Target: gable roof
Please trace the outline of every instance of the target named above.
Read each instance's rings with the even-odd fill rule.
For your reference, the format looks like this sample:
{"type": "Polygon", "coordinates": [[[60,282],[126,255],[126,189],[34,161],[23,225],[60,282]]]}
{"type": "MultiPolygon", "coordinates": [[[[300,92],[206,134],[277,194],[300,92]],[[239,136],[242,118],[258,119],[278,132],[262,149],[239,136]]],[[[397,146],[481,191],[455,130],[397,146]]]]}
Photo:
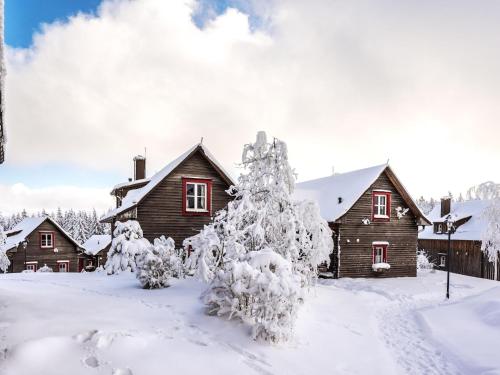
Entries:
{"type": "Polygon", "coordinates": [[[186,160],[194,154],[199,151],[229,185],[233,185],[234,181],[230,176],[202,143],[198,143],[179,156],[150,178],[149,182],[144,186],[134,190],[130,190],[124,198],[123,198],[121,206],[108,212],[105,216],[101,218],[101,221],[108,221],[114,217],[135,207],[155,188],[179,166],[186,160]]]}
{"type": "Polygon", "coordinates": [[[29,217],[25,218],[12,229],[4,233],[7,235],[6,242],[3,246],[0,246],[0,250],[5,251],[13,249],[26,240],[29,235],[38,228],[41,224],[47,220],[51,222],[58,230],[74,244],[79,248],[82,246],[75,240],[61,227],[54,220],[47,216],[39,216],[37,217],[29,217]]]}
{"type": "MultiPolygon", "coordinates": [[[[469,200],[471,201],[457,202],[452,202],[451,205],[450,214],[453,220],[456,221],[469,218],[464,224],[460,225],[452,235],[452,240],[467,240],[480,241],[483,233],[487,225],[487,221],[483,217],[484,211],[491,205],[492,201],[490,200],[469,200]]],[[[447,239],[447,233],[434,233],[433,226],[432,226],[419,233],[419,239],[447,239]]],[[[428,216],[434,223],[443,223],[448,215],[441,216],[441,202],[438,202],[428,216]]]]}
{"type": "Polygon", "coordinates": [[[372,185],[377,180],[381,174],[385,172],[410,209],[419,220],[421,225],[428,225],[430,222],[416,204],[391,169],[388,164],[383,164],[371,167],[325,177],[296,184],[296,189],[293,196],[297,199],[309,199],[316,200],[319,204],[322,217],[329,222],[334,222],[338,220],[348,212],[361,197],[372,185]],[[342,197],[342,202],[339,203],[338,197],[342,197]]]}
{"type": "Polygon", "coordinates": [[[150,181],[150,179],[148,178],[143,178],[145,179],[140,179],[132,181],[129,181],[121,183],[118,184],[113,187],[111,193],[109,194],[113,195],[115,194],[117,190],[127,187],[133,187],[137,185],[144,185],[150,181]]]}
{"type": "Polygon", "coordinates": [[[107,234],[109,235],[94,235],[92,236],[84,242],[82,246],[84,249],[86,254],[91,255],[96,255],[101,251],[111,244],[111,235],[107,234]]]}

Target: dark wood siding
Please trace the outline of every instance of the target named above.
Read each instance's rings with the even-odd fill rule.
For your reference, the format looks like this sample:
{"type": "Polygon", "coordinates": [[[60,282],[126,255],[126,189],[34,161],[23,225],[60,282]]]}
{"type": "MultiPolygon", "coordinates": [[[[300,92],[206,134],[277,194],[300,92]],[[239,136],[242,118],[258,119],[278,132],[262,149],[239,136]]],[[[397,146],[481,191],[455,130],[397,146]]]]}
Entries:
{"type": "MultiPolygon", "coordinates": [[[[46,220],[28,236],[28,244],[26,250],[26,262],[38,261],[37,265],[37,269],[43,267],[45,263],[47,266],[52,268],[54,272],[58,272],[58,260],[69,260],[69,272],[78,272],[78,263],[79,253],[76,245],[72,242],[54,225],[50,221],[46,220]],[[41,248],[39,236],[42,231],[55,232],[55,247],[59,251],[54,253],[54,248],[41,248]]],[[[10,272],[22,272],[25,268],[24,264],[25,258],[25,251],[21,244],[15,252],[8,252],[11,263],[11,267],[10,272]]]]}
{"type": "Polygon", "coordinates": [[[163,235],[172,237],[178,247],[182,246],[183,240],[199,232],[211,220],[211,216],[186,216],[182,214],[182,177],[210,179],[212,183],[211,197],[212,201],[212,214],[225,207],[230,199],[229,195],[225,192],[229,187],[219,174],[199,151],[198,151],[182,163],[166,178],[138,205],[137,218],[144,232],[144,237],[151,241],[163,235]]]}
{"type": "Polygon", "coordinates": [[[408,207],[387,176],[384,172],[340,220],[339,234],[340,252],[339,277],[385,277],[416,276],[416,264],[417,234],[418,228],[415,215],[410,210],[399,220],[394,209],[399,206],[403,208],[408,207]],[[378,189],[391,191],[391,198],[390,221],[373,221],[368,225],[363,225],[362,219],[367,218],[371,219],[372,211],[372,191],[378,189]],[[391,266],[390,270],[378,274],[372,270],[372,245],[373,241],[385,241],[389,242],[387,253],[387,262],[391,266]]]}
{"type": "MultiPolygon", "coordinates": [[[[500,273],[495,276],[495,265],[489,261],[481,250],[481,241],[457,240],[451,240],[451,272],[469,276],[500,280],[500,273]]],[[[419,249],[426,251],[432,261],[438,269],[446,270],[446,267],[440,267],[439,257],[442,255],[447,256],[448,246],[448,239],[420,239],[418,242],[419,249]]]]}

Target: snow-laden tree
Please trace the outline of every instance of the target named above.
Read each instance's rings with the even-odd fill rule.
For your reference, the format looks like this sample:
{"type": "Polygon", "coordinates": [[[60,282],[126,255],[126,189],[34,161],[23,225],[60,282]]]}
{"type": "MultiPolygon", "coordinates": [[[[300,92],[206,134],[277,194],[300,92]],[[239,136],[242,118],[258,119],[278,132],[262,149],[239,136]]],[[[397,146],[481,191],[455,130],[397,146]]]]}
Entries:
{"type": "Polygon", "coordinates": [[[0,226],[0,271],[5,272],[6,272],[8,268],[10,265],[10,261],[3,248],[3,244],[4,246],[6,242],[6,237],[4,233],[3,228],[4,227],[0,226]]]}
{"type": "Polygon", "coordinates": [[[144,289],[156,289],[170,286],[169,282],[172,277],[178,278],[182,276],[183,272],[181,259],[175,248],[175,244],[173,238],[161,236],[155,239],[153,245],[148,247],[145,251],[137,255],[136,261],[137,265],[136,276],[144,289]]]}
{"type": "Polygon", "coordinates": [[[417,253],[417,270],[425,270],[432,269],[434,265],[430,260],[428,255],[425,250],[418,250],[417,253]]]}
{"type": "Polygon", "coordinates": [[[490,262],[494,262],[496,274],[498,270],[497,271],[500,248],[500,197],[492,200],[490,205],[487,207],[483,213],[483,218],[486,223],[486,227],[482,235],[482,241],[481,250],[487,255],[490,262]]]}
{"type": "Polygon", "coordinates": [[[491,181],[487,181],[476,186],[469,188],[466,194],[467,200],[491,200],[495,199],[500,198],[500,184],[495,183],[491,181]]]}
{"type": "Polygon", "coordinates": [[[111,247],[109,251],[105,267],[108,274],[116,274],[126,270],[136,271],[136,256],[141,253],[147,250],[151,245],[149,241],[143,237],[143,233],[138,221],[130,220],[126,222],[116,221],[116,227],[113,233],[114,238],[113,238],[111,247]]]}
{"type": "Polygon", "coordinates": [[[432,198],[429,200],[425,199],[422,195],[420,198],[416,200],[416,203],[425,215],[429,214],[432,211],[436,204],[435,200],[432,198]]]}
{"type": "Polygon", "coordinates": [[[267,337],[273,340],[281,340],[288,336],[270,332],[266,335],[262,332],[272,327],[291,327],[300,298],[300,292],[295,299],[290,297],[290,291],[313,285],[317,277],[317,265],[329,261],[329,255],[333,247],[330,228],[320,216],[318,206],[311,202],[294,202],[292,197],[295,181],[295,175],[288,162],[286,143],[276,139],[268,143],[265,132],[259,132],[255,143],[244,146],[242,164],[246,173],[241,174],[236,185],[228,189],[233,199],[199,234],[185,242],[184,246],[191,246],[194,251],[188,262],[202,279],[212,282],[204,300],[211,307],[211,311],[220,315],[236,316],[253,323],[257,337],[267,337]],[[258,310],[262,294],[270,293],[276,301],[290,299],[291,303],[286,305],[290,310],[288,315],[280,314],[281,304],[269,305],[269,309],[276,309],[275,313],[268,311],[260,317],[251,312],[258,310]],[[267,263],[268,270],[252,266],[251,259],[256,259],[262,250],[271,261],[267,263]],[[282,289],[275,287],[273,283],[258,284],[269,276],[270,271],[278,280],[283,279],[282,289]],[[244,297],[238,290],[246,282],[244,297]],[[248,302],[256,305],[247,307],[248,302]],[[281,270],[277,274],[277,265],[281,270]],[[265,289],[272,286],[274,290],[265,289]]]}

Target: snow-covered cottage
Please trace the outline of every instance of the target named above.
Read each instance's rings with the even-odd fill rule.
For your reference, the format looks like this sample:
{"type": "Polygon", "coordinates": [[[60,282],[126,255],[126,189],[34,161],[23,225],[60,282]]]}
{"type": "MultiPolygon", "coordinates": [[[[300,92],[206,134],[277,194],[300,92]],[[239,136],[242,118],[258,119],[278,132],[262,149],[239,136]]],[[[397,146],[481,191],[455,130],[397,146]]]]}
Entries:
{"type": "Polygon", "coordinates": [[[327,220],[334,233],[334,246],[332,250],[330,267],[321,271],[333,277],[416,276],[416,255],[418,226],[431,224],[415,203],[407,191],[389,166],[386,164],[330,176],[296,184],[295,197],[299,199],[313,199],[319,203],[322,217],[327,220]]]}
{"type": "Polygon", "coordinates": [[[97,267],[105,265],[107,259],[107,255],[110,248],[112,240],[110,234],[105,234],[103,235],[93,235],[84,242],[82,246],[86,255],[88,256],[85,262],[85,270],[92,271],[96,269],[97,267]]]}
{"type": "Polygon", "coordinates": [[[426,251],[437,268],[446,269],[447,264],[448,237],[446,220],[449,214],[454,222],[455,229],[451,236],[451,272],[489,279],[500,280],[500,259],[497,267],[489,261],[487,255],[481,251],[481,237],[487,226],[487,222],[483,215],[485,211],[491,204],[491,200],[472,200],[460,202],[453,202],[447,196],[440,201],[427,216],[434,224],[419,233],[418,248],[426,251]]]}
{"type": "Polygon", "coordinates": [[[20,272],[24,270],[31,270],[35,271],[45,265],[53,269],[54,272],[80,272],[84,265],[85,256],[80,244],[76,241],[53,220],[50,217],[44,216],[42,217],[33,217],[25,218],[12,229],[6,232],[6,242],[0,250],[4,250],[9,258],[11,263],[8,272],[20,272]]]}
{"type": "Polygon", "coordinates": [[[199,143],[189,149],[150,178],[145,178],[146,160],[142,157],[134,157],[134,180],[115,186],[111,192],[116,198],[116,208],[108,213],[101,221],[111,223],[113,229],[115,221],[137,220],[140,224],[145,238],[151,241],[163,235],[172,237],[176,244],[180,246],[185,238],[190,237],[197,233],[211,220],[212,214],[226,206],[231,197],[225,191],[234,183],[230,176],[203,144],[199,143]]]}

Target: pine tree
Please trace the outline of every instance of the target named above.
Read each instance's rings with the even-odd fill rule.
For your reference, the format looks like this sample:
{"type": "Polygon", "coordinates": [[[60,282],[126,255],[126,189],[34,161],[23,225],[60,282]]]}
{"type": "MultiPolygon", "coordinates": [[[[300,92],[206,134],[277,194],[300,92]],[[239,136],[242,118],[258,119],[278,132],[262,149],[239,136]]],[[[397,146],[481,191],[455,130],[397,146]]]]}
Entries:
{"type": "Polygon", "coordinates": [[[156,238],[153,245],[149,247],[144,251],[138,254],[136,258],[137,268],[136,277],[140,282],[142,287],[146,289],[155,289],[168,287],[171,278],[178,278],[182,276],[182,262],[175,248],[175,244],[173,239],[162,236],[160,238],[156,238]]]}
{"type": "Polygon", "coordinates": [[[108,253],[108,257],[105,266],[106,271],[109,275],[113,274],[117,274],[123,271],[130,270],[135,273],[136,267],[136,256],[141,253],[147,250],[151,245],[149,241],[143,237],[142,229],[137,221],[130,220],[124,223],[117,221],[116,223],[116,227],[113,234],[114,236],[111,247],[108,253]]]}
{"type": "Polygon", "coordinates": [[[486,221],[487,225],[482,235],[482,240],[481,249],[487,256],[490,262],[493,262],[495,266],[495,274],[498,274],[498,262],[500,255],[500,197],[499,197],[491,201],[491,203],[483,213],[483,219],[486,221]]]}
{"type": "Polygon", "coordinates": [[[8,268],[10,265],[10,261],[6,254],[6,252],[3,248],[3,245],[5,245],[6,237],[4,233],[3,228],[4,227],[0,226],[0,271],[5,272],[6,272],[8,268]]]}

